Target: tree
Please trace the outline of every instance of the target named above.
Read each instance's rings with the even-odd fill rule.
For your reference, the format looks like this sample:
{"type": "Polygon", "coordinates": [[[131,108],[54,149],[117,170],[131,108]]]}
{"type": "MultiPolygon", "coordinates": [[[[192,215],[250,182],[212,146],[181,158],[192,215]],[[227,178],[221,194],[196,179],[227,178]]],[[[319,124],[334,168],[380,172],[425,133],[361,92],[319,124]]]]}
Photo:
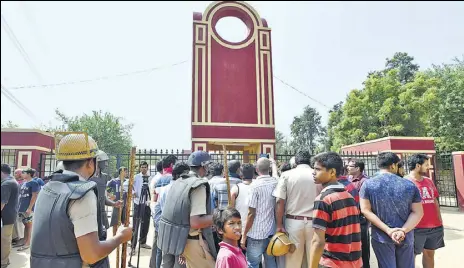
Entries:
{"type": "Polygon", "coordinates": [[[4,124],[5,123],[1,123],[1,128],[19,128],[19,125],[12,122],[12,121],[8,121],[4,124]]]}
{"type": "Polygon", "coordinates": [[[417,72],[418,66],[412,63],[413,58],[404,53],[396,53],[392,60],[387,59],[386,69],[382,71],[375,71],[370,73],[361,90],[352,90],[348,95],[344,104],[332,109],[329,116],[328,135],[332,150],[338,150],[344,145],[390,136],[406,136],[435,137],[435,141],[439,150],[464,150],[464,128],[462,122],[464,122],[464,111],[462,104],[464,100],[464,61],[457,59],[454,64],[437,66],[422,72],[417,72]]]}
{"type": "Polygon", "coordinates": [[[424,104],[426,107],[423,121],[428,122],[427,127],[427,134],[435,138],[436,144],[439,150],[446,151],[464,151],[464,110],[463,106],[464,100],[464,56],[462,60],[455,60],[455,64],[444,64],[441,66],[434,66],[424,74],[436,83],[435,86],[426,91],[424,95],[424,104]]]}
{"type": "Polygon", "coordinates": [[[287,138],[283,133],[278,130],[275,131],[276,141],[276,153],[279,154],[285,154],[289,152],[290,151],[290,147],[289,142],[287,138]]]}
{"type": "Polygon", "coordinates": [[[309,106],[306,106],[302,115],[294,117],[294,119],[291,125],[292,146],[294,150],[307,149],[313,154],[315,150],[317,143],[317,139],[320,135],[322,130],[321,117],[319,113],[313,108],[309,106]]]}
{"type": "Polygon", "coordinates": [[[387,58],[384,71],[387,72],[394,69],[398,70],[398,80],[403,84],[408,83],[406,82],[411,82],[414,78],[415,73],[419,70],[419,65],[413,63],[414,57],[409,56],[407,53],[402,52],[398,52],[394,54],[392,59],[387,58]]]}
{"type": "Polygon", "coordinates": [[[62,127],[53,129],[55,130],[76,131],[86,131],[97,143],[100,149],[108,153],[116,154],[117,153],[129,153],[132,144],[131,131],[133,124],[123,124],[123,118],[114,115],[108,112],[104,113],[101,111],[94,111],[89,115],[85,114],[81,116],[71,117],[67,116],[57,109],[56,112],[57,118],[62,123],[62,127]]]}
{"type": "Polygon", "coordinates": [[[333,150],[334,141],[335,137],[335,133],[342,119],[343,111],[342,112],[343,102],[338,102],[340,103],[335,104],[329,112],[329,117],[328,124],[326,130],[327,137],[326,144],[326,150],[329,149],[333,150]]]}

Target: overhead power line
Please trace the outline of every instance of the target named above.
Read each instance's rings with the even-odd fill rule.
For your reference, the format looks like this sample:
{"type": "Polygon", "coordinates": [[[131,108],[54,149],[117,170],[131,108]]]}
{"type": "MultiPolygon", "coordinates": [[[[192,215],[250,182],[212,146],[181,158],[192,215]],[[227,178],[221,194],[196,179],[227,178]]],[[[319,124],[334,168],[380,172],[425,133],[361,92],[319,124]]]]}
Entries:
{"type": "Polygon", "coordinates": [[[32,62],[28,54],[25,50],[21,43],[16,36],[6,20],[3,14],[1,14],[1,24],[3,28],[15,47],[18,51],[30,69],[34,75],[36,75],[40,82],[44,82],[40,74],[35,66],[32,62]]]}
{"type": "Polygon", "coordinates": [[[328,109],[332,109],[330,107],[323,103],[310,96],[304,92],[291,85],[274,75],[273,77],[278,80],[283,84],[291,88],[301,94],[305,96],[315,102],[319,104],[328,109]]]}
{"type": "Polygon", "coordinates": [[[16,106],[28,116],[35,121],[38,122],[37,117],[30,111],[28,107],[27,107],[20,101],[2,84],[1,85],[1,93],[16,106]]]}
{"type": "Polygon", "coordinates": [[[60,86],[77,84],[93,82],[98,81],[107,80],[120,77],[140,74],[144,73],[148,73],[157,70],[167,68],[182,64],[188,62],[188,59],[183,61],[172,64],[145,69],[130,72],[117,74],[115,75],[102,76],[90,79],[86,79],[70,81],[56,83],[48,84],[35,85],[31,85],[12,87],[8,88],[11,90],[21,89],[36,88],[43,88],[60,86]]]}

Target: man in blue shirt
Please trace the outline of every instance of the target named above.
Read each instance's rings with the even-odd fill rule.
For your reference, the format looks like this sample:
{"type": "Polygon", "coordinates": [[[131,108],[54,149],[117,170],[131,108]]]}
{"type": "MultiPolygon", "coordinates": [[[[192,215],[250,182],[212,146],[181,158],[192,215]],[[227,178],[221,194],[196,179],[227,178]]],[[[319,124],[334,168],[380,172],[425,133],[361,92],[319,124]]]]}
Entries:
{"type": "Polygon", "coordinates": [[[361,210],[364,215],[372,224],[372,246],[378,261],[379,268],[414,268],[414,232],[411,232],[419,222],[423,215],[423,211],[420,194],[414,183],[397,176],[398,164],[400,160],[396,154],[388,152],[378,154],[377,161],[380,172],[377,176],[365,181],[361,188],[360,195],[360,202],[361,210]]]}
{"type": "Polygon", "coordinates": [[[37,171],[34,169],[32,169],[33,174],[34,172],[33,179],[33,180],[37,182],[39,186],[39,191],[45,184],[45,183],[42,179],[37,176],[37,171]]]}
{"type": "Polygon", "coordinates": [[[40,187],[38,183],[32,178],[35,173],[31,168],[23,170],[23,178],[25,181],[21,186],[20,192],[19,211],[19,216],[25,226],[24,239],[24,243],[14,246],[19,247],[18,251],[23,251],[29,248],[30,246],[31,235],[32,227],[33,213],[34,207],[40,187]]]}

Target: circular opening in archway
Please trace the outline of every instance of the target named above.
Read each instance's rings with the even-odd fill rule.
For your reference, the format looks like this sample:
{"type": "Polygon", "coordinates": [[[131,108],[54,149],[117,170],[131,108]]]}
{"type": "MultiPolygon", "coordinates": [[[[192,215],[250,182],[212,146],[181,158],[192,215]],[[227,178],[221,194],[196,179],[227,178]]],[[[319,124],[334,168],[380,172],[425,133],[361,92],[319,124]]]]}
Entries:
{"type": "Polygon", "coordinates": [[[234,43],[238,43],[243,41],[249,36],[250,30],[241,19],[234,17],[225,17],[218,20],[215,26],[216,31],[219,36],[223,39],[229,42],[234,43]]]}

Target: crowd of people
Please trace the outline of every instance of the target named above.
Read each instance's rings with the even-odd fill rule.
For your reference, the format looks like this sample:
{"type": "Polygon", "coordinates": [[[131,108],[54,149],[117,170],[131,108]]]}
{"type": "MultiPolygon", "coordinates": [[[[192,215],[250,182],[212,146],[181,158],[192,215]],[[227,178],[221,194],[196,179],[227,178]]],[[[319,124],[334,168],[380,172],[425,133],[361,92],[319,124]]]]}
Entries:
{"type": "Polygon", "coordinates": [[[31,268],[58,267],[110,267],[108,255],[120,245],[130,241],[130,254],[135,255],[137,247],[152,251],[149,263],[140,263],[140,267],[242,268],[325,267],[369,267],[371,246],[380,268],[415,268],[415,256],[422,254],[422,267],[434,267],[434,251],[444,246],[444,233],[438,199],[438,192],[432,180],[424,175],[428,171],[429,158],[421,153],[410,156],[404,164],[394,152],[379,153],[377,159],[379,171],[371,179],[366,175],[364,163],[358,159],[342,159],[337,153],[329,152],[311,156],[309,152],[301,149],[289,163],[278,164],[272,158],[262,157],[253,163],[242,163],[237,160],[228,161],[226,171],[223,164],[212,161],[208,152],[196,151],[190,155],[187,162],[181,162],[173,155],[168,155],[156,164],[156,175],[150,176],[148,162],[139,163],[140,173],[134,176],[132,192],[133,198],[132,227],[118,226],[124,214],[129,187],[128,168],[119,168],[117,177],[112,179],[103,172],[108,167],[106,154],[100,151],[92,138],[81,134],[70,134],[59,142],[55,157],[63,163],[45,185],[41,184],[32,169],[16,170],[12,178],[10,166],[3,164],[1,168],[2,242],[1,263],[3,268],[9,266],[9,255],[12,245],[21,251],[31,247],[31,268]],[[146,245],[150,224],[154,226],[153,245],[146,245]],[[109,223],[104,206],[114,207],[109,223]],[[398,166],[408,165],[410,172],[407,176],[398,166]],[[110,226],[113,233],[111,237],[105,232],[110,226]]]}

